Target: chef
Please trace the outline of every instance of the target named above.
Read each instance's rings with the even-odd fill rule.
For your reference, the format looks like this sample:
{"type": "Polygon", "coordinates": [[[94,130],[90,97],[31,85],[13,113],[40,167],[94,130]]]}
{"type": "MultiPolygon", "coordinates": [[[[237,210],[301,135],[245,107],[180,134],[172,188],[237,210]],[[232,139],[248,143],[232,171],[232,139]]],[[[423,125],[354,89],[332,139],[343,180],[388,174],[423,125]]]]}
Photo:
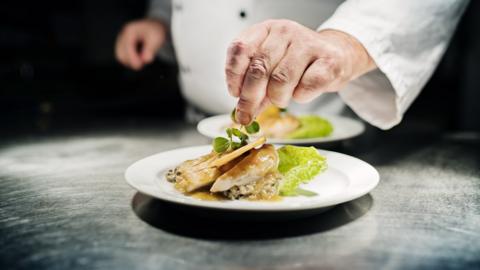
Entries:
{"type": "Polygon", "coordinates": [[[238,121],[244,124],[248,123],[269,103],[285,108],[289,103],[295,112],[339,113],[345,103],[359,116],[373,125],[383,129],[389,129],[400,122],[404,113],[417,96],[432,74],[445,51],[461,15],[468,4],[468,0],[346,0],[174,0],[170,1],[154,0],[150,4],[147,18],[128,23],[119,34],[116,44],[116,56],[121,63],[135,70],[139,70],[154,59],[157,54],[167,60],[174,61],[174,55],[179,67],[182,93],[189,103],[207,113],[226,113],[236,106],[238,121]]]}

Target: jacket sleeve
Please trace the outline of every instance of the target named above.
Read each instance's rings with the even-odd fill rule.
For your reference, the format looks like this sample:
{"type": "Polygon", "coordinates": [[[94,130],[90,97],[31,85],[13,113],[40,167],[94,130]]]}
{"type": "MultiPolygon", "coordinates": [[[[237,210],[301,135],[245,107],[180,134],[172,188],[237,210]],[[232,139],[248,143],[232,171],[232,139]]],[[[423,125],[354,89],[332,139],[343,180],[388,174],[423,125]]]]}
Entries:
{"type": "Polygon", "coordinates": [[[383,129],[389,129],[400,122],[404,113],[418,95],[431,76],[445,51],[458,22],[469,1],[467,0],[346,0],[335,12],[318,30],[331,29],[338,30],[349,34],[357,39],[366,49],[377,65],[378,69],[364,75],[348,84],[339,94],[346,104],[352,108],[363,119],[376,126],[383,129]]]}
{"type": "Polygon", "coordinates": [[[176,62],[175,61],[175,55],[171,35],[171,29],[170,24],[171,26],[172,4],[172,0],[150,0],[148,3],[147,18],[153,18],[161,20],[166,26],[168,30],[166,43],[164,45],[158,52],[158,56],[165,61],[172,63],[176,62]]]}

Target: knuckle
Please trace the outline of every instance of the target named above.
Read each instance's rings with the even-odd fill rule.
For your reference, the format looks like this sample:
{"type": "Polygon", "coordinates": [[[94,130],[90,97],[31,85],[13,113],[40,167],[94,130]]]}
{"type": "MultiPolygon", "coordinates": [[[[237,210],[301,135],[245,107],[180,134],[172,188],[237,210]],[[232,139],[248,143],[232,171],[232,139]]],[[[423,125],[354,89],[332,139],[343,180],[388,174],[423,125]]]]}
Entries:
{"type": "Polygon", "coordinates": [[[267,61],[265,56],[263,55],[258,55],[253,58],[252,59],[248,69],[248,76],[253,79],[263,79],[267,77],[268,73],[267,61]]]}
{"type": "Polygon", "coordinates": [[[301,83],[300,88],[302,90],[298,92],[302,95],[298,95],[300,96],[304,95],[303,96],[307,95],[310,96],[310,95],[319,91],[319,87],[312,85],[307,82],[305,83],[301,83]]]}
{"type": "Polygon", "coordinates": [[[232,77],[236,77],[241,76],[241,73],[235,70],[232,66],[228,65],[227,65],[225,69],[225,73],[227,77],[227,78],[232,77]]]}
{"type": "Polygon", "coordinates": [[[279,84],[287,84],[291,81],[290,77],[290,72],[288,68],[282,67],[280,67],[278,68],[272,72],[270,80],[271,79],[274,83],[279,84]]]}
{"type": "MultiPolygon", "coordinates": [[[[255,107],[255,103],[250,99],[246,98],[244,95],[241,95],[238,102],[238,108],[239,108],[244,111],[250,111],[255,107]]],[[[243,94],[243,92],[241,93],[243,94]]]]}
{"type": "Polygon", "coordinates": [[[248,50],[248,45],[242,41],[238,40],[234,40],[230,45],[228,49],[228,54],[232,56],[237,56],[246,53],[248,50]]]}

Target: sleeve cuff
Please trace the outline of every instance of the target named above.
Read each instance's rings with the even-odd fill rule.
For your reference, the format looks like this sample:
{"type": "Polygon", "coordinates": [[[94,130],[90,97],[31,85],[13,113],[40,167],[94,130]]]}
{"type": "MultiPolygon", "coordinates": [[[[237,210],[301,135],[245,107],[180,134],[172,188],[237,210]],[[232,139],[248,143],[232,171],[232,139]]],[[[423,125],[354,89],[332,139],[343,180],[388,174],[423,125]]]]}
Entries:
{"type": "Polygon", "coordinates": [[[401,122],[403,114],[413,101],[418,94],[418,91],[407,91],[408,87],[395,66],[395,61],[391,44],[388,39],[378,37],[386,36],[374,30],[365,31],[359,26],[350,22],[337,18],[331,18],[319,27],[318,31],[329,29],[345,32],[358,40],[365,48],[375,62],[378,68],[370,73],[364,75],[349,83],[339,94],[346,104],[358,115],[373,125],[383,129],[389,129],[401,122]]]}
{"type": "Polygon", "coordinates": [[[174,48],[172,43],[171,32],[171,17],[172,9],[170,0],[149,0],[149,6],[146,17],[161,20],[166,26],[168,32],[167,35],[167,39],[165,43],[159,51],[158,50],[157,56],[161,59],[169,63],[176,63],[174,48]]]}

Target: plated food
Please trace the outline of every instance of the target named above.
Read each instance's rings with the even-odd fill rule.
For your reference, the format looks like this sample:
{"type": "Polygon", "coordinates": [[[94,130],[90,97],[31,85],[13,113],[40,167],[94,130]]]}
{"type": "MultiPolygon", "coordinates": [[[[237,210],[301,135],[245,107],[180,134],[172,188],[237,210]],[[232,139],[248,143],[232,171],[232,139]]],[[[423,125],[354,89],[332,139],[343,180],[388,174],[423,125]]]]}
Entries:
{"type": "Polygon", "coordinates": [[[166,179],[175,184],[175,188],[187,195],[191,194],[197,195],[199,190],[212,195],[211,197],[206,196],[202,197],[208,199],[212,198],[239,199],[246,198],[252,200],[269,200],[275,198],[279,192],[279,184],[282,177],[277,168],[279,160],[277,152],[272,145],[266,144],[257,149],[253,148],[247,152],[227,162],[220,164],[214,164],[223,157],[213,151],[206,155],[193,160],[186,161],[167,173],[166,179]]]}
{"type": "MultiPolygon", "coordinates": [[[[241,199],[256,200],[279,200],[283,196],[316,196],[315,192],[299,188],[300,184],[312,180],[316,175],[325,170],[327,166],[325,157],[321,156],[315,148],[292,146],[287,146],[277,149],[271,144],[266,144],[266,138],[262,137],[250,143],[246,142],[250,136],[235,127],[226,129],[228,138],[219,137],[214,140],[211,152],[194,159],[187,160],[166,172],[166,179],[174,185],[176,189],[186,195],[208,200],[228,199],[233,200],[241,199]]],[[[249,133],[256,133],[260,131],[259,126],[254,123],[252,127],[242,128],[249,133]]]]}
{"type": "MultiPolygon", "coordinates": [[[[321,212],[335,205],[356,199],[371,191],[377,184],[379,180],[378,172],[369,164],[354,157],[330,151],[314,149],[328,161],[328,167],[308,182],[300,184],[299,187],[314,192],[316,196],[282,196],[280,200],[260,200],[238,199],[233,200],[226,198],[222,195],[212,197],[208,192],[195,192],[191,195],[186,195],[175,188],[175,185],[168,181],[165,176],[168,171],[176,167],[185,161],[194,159],[212,152],[212,145],[198,146],[179,148],[168,151],[164,151],[137,161],[126,169],[125,178],[128,184],[140,192],[149,195],[153,198],[169,203],[204,216],[212,215],[216,218],[230,218],[252,220],[274,220],[295,218],[301,216],[306,216],[321,212]]],[[[276,145],[277,149],[282,147],[276,145]]]]}
{"type": "Polygon", "coordinates": [[[215,137],[212,145],[181,148],[160,153],[135,162],[125,171],[125,178],[130,185],[139,191],[161,200],[183,206],[202,215],[211,213],[217,217],[248,219],[287,219],[310,215],[324,211],[332,206],[358,198],[366,194],[376,186],[379,180],[378,172],[370,165],[356,158],[342,154],[309,147],[289,145],[274,145],[263,136],[254,136],[262,131],[257,121],[246,127],[223,127],[227,137],[215,137]]]}

